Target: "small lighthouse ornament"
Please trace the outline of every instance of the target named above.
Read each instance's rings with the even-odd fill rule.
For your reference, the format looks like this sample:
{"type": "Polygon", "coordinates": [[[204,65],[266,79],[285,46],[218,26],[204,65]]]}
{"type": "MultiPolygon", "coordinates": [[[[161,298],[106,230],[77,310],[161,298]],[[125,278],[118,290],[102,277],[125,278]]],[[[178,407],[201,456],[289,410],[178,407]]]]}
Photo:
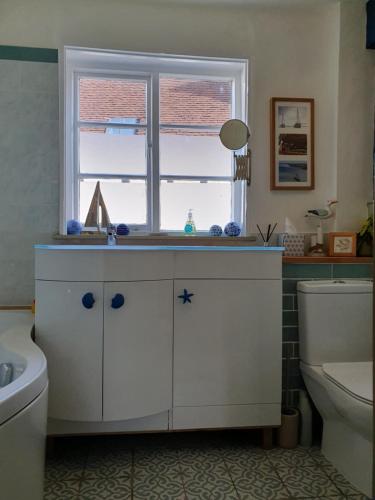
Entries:
{"type": "Polygon", "coordinates": [[[110,224],[110,220],[108,212],[101,192],[100,186],[100,182],[98,180],[94,193],[89,209],[85,223],[85,227],[97,227],[99,233],[101,227],[108,227],[110,224]]]}

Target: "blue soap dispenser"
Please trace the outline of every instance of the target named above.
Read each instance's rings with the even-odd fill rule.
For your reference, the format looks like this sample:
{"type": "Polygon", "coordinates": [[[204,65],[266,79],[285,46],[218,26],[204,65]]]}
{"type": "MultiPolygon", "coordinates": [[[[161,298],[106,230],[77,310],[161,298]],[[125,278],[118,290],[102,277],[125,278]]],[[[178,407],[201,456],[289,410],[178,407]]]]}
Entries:
{"type": "Polygon", "coordinates": [[[192,209],[189,209],[188,214],[187,220],[184,229],[184,231],[186,235],[195,235],[196,231],[196,227],[194,222],[193,217],[192,209]]]}

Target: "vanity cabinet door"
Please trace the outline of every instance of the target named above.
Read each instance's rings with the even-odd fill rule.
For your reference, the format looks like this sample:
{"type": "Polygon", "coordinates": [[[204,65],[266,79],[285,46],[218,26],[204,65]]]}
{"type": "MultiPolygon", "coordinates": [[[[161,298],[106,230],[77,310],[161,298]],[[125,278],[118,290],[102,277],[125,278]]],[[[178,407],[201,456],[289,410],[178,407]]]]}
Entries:
{"type": "Polygon", "coordinates": [[[268,403],[280,403],[281,393],[281,280],[195,280],[181,279],[175,281],[174,348],[174,407],[189,407],[235,405],[248,405],[268,403]],[[184,299],[184,295],[190,295],[189,301],[184,299]]]}
{"type": "Polygon", "coordinates": [[[42,281],[36,280],[36,341],[46,355],[48,366],[49,388],[49,417],[66,420],[79,421],[102,421],[102,352],[103,330],[103,284],[95,282],[64,282],[42,281]]]}
{"type": "Polygon", "coordinates": [[[173,324],[173,280],[158,281],[120,282],[105,283],[104,304],[104,355],[103,378],[103,419],[107,421],[131,419],[159,413],[172,407],[172,346],[173,324]]]}

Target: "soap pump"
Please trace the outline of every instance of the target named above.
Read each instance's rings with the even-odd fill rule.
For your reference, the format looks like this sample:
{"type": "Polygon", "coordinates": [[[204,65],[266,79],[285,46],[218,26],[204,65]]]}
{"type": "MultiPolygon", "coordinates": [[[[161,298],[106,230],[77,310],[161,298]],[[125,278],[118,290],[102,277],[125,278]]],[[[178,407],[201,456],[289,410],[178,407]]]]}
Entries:
{"type": "Polygon", "coordinates": [[[116,227],[113,225],[109,225],[107,228],[107,245],[112,246],[116,245],[117,243],[116,227]]]}
{"type": "Polygon", "coordinates": [[[184,231],[186,235],[194,235],[196,232],[196,227],[193,218],[192,209],[189,209],[188,214],[187,220],[184,229],[184,231]]]}

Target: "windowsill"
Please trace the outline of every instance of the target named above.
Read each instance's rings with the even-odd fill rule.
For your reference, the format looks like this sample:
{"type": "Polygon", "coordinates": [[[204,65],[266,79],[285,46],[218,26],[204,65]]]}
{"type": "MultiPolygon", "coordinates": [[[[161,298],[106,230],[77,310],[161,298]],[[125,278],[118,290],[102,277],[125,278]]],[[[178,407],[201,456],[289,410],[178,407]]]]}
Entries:
{"type": "MultiPolygon", "coordinates": [[[[150,245],[158,245],[165,244],[172,245],[197,246],[226,246],[231,245],[235,246],[248,245],[250,241],[253,243],[257,241],[257,238],[253,236],[227,237],[213,237],[206,235],[187,236],[182,234],[173,235],[162,234],[158,235],[139,235],[117,236],[118,244],[135,245],[145,244],[150,245]]],[[[107,238],[105,234],[100,234],[96,233],[90,234],[85,233],[78,235],[66,235],[54,234],[53,239],[63,244],[97,244],[100,242],[106,242],[107,238]]]]}
{"type": "MultiPolygon", "coordinates": [[[[127,245],[167,245],[176,246],[180,245],[187,246],[246,246],[250,243],[258,242],[261,247],[261,244],[255,236],[250,236],[228,237],[224,236],[220,237],[213,237],[206,235],[187,236],[183,234],[177,234],[173,235],[169,234],[158,234],[148,235],[139,235],[117,236],[118,244],[127,245]]],[[[308,256],[292,257],[282,256],[283,263],[288,264],[341,263],[354,263],[358,264],[373,263],[373,257],[331,257],[327,256],[317,257],[308,256]]],[[[57,234],[53,235],[53,239],[63,245],[80,245],[84,244],[89,245],[105,244],[107,237],[105,233],[100,234],[96,233],[86,233],[78,235],[65,235],[57,234]]]]}

